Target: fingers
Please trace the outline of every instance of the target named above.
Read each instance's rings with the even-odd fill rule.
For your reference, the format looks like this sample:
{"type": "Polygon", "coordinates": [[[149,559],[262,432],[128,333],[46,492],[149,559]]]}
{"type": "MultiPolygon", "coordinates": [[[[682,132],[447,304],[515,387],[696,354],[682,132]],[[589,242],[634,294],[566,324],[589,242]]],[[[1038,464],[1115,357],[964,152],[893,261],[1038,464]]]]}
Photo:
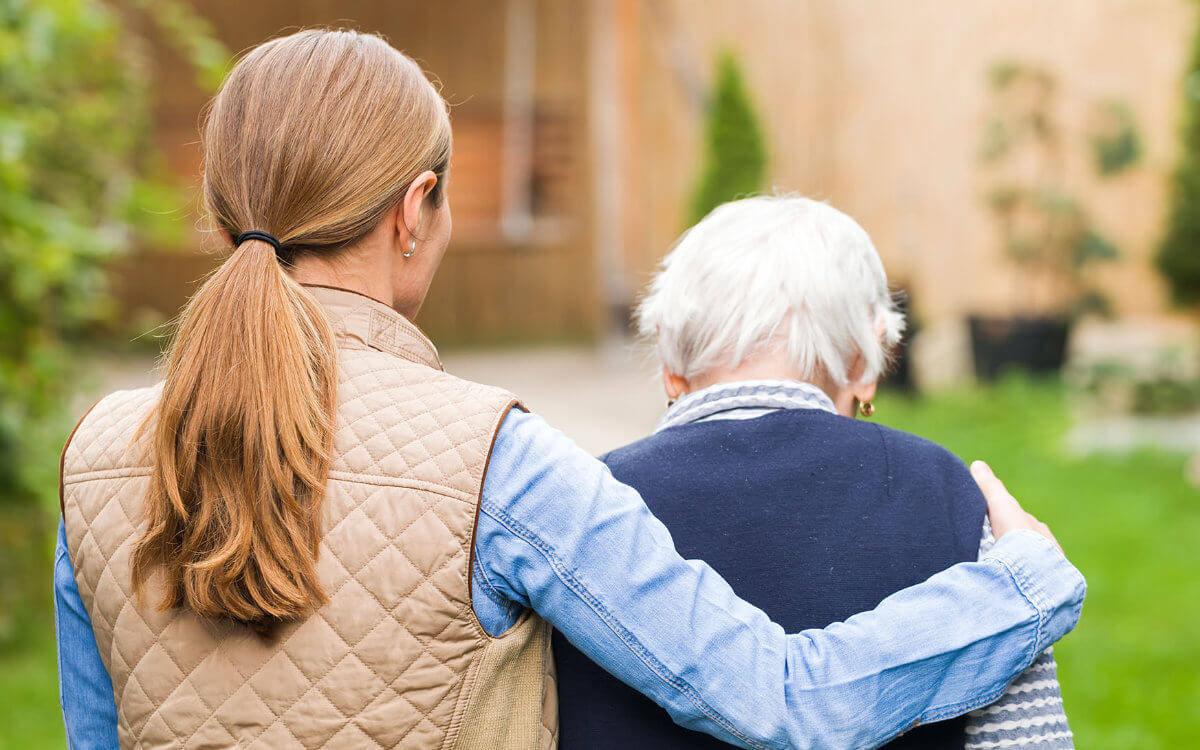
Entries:
{"type": "Polygon", "coordinates": [[[988,513],[994,535],[998,539],[1008,532],[1018,529],[1026,529],[1034,531],[1050,540],[1061,551],[1061,547],[1047,525],[1023,510],[1018,502],[984,461],[974,461],[970,467],[971,473],[984,496],[988,506],[988,513]]]}
{"type": "Polygon", "coordinates": [[[987,463],[981,460],[976,460],[970,466],[971,473],[990,504],[994,498],[998,502],[1015,504],[1019,505],[987,463]]]}
{"type": "Polygon", "coordinates": [[[1035,525],[1035,530],[1052,541],[1059,550],[1063,551],[1061,546],[1047,524],[1041,522],[1031,515],[1030,517],[1033,521],[1035,525]]]}
{"type": "Polygon", "coordinates": [[[970,471],[986,500],[992,525],[998,538],[1002,533],[997,524],[1008,531],[1013,525],[1022,521],[1025,514],[1020,505],[986,463],[978,460],[971,464],[970,471]]]}

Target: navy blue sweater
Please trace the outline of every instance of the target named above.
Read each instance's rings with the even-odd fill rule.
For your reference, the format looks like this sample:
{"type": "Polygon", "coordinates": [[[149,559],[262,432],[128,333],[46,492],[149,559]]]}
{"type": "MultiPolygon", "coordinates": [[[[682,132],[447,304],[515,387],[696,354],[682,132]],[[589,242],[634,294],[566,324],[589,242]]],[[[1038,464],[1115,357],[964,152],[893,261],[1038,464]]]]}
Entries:
{"type": "MultiPolygon", "coordinates": [[[[962,462],[940,446],[910,434],[816,410],[792,409],[749,420],[710,421],[672,427],[602,457],[616,478],[638,490],[656,516],[666,524],[682,557],[705,560],[729,581],[739,595],[758,606],[789,632],[822,627],[874,607],[887,596],[958,562],[977,559],[986,503],[962,462]]],[[[600,669],[556,633],[554,645],[558,674],[562,750],[728,747],[712,738],[675,726],[663,710],[600,669]]],[[[963,748],[963,719],[913,729],[888,747],[963,748]]]]}

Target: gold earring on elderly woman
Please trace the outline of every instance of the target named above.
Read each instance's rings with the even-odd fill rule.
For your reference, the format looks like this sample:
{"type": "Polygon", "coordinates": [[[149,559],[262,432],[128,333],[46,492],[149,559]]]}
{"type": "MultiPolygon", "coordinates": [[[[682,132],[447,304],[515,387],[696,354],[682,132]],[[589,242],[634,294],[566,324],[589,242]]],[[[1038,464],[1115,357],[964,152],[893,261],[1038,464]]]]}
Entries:
{"type": "Polygon", "coordinates": [[[875,412],[875,408],[872,401],[868,401],[860,402],[859,406],[859,410],[863,417],[868,418],[872,417],[875,412]]]}

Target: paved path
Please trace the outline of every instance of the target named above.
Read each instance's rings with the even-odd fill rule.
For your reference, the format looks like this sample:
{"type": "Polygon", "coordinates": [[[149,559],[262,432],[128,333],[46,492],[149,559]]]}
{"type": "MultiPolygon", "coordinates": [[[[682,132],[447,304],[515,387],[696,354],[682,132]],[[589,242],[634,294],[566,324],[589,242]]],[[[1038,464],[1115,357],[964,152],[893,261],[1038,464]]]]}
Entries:
{"type": "MultiPolygon", "coordinates": [[[[664,400],[655,367],[645,355],[635,354],[630,345],[618,343],[597,348],[577,347],[552,347],[503,350],[466,350],[445,352],[443,358],[447,371],[471,380],[506,387],[522,399],[529,409],[541,415],[595,455],[648,435],[662,410],[664,400]]],[[[155,381],[153,358],[144,355],[98,356],[88,368],[87,383],[73,405],[73,413],[80,414],[102,395],[113,390],[145,386],[155,381]]]]}
{"type": "Polygon", "coordinates": [[[628,346],[618,344],[597,349],[579,348],[551,348],[493,352],[452,352],[445,355],[444,362],[448,371],[465,378],[508,388],[521,398],[530,410],[539,414],[592,453],[597,454],[613,449],[649,434],[666,403],[655,367],[646,356],[634,354],[628,346]]]}

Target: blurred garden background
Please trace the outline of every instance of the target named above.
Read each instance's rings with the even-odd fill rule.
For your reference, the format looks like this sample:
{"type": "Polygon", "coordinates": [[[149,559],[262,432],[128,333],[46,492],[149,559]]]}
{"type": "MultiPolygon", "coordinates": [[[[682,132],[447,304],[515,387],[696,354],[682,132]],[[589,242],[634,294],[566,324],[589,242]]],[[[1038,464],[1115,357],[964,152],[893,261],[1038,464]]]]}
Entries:
{"type": "Polygon", "coordinates": [[[786,190],[828,200],[857,219],[871,235],[910,314],[911,334],[875,419],[941,442],[965,459],[986,458],[1030,510],[1049,523],[1090,584],[1081,626],[1056,649],[1067,712],[1081,749],[1192,747],[1200,729],[1200,296],[1200,15],[1192,0],[742,0],[442,0],[436,3],[388,0],[0,0],[0,748],[61,747],[50,583],[60,447],[78,415],[107,390],[148,384],[180,304],[223,252],[197,212],[198,122],[203,107],[237,53],[275,34],[319,24],[382,32],[435,75],[452,107],[454,240],[419,322],[442,348],[450,372],[514,389],[534,408],[597,454],[648,433],[663,404],[651,364],[629,337],[629,311],[651,270],[681,230],[720,201],[761,191],[786,190]]]}

